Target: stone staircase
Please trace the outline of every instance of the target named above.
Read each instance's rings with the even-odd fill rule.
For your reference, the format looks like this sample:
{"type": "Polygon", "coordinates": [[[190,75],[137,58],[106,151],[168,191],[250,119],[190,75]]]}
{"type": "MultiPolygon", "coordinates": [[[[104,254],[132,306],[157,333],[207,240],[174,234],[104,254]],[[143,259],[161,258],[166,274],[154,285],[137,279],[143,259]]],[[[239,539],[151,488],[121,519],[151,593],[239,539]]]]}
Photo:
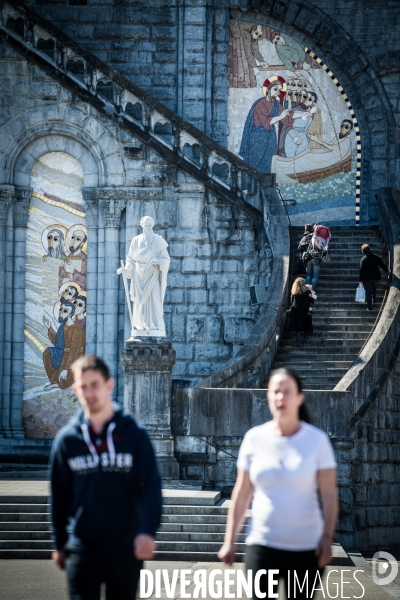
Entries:
{"type": "MultiPolygon", "coordinates": [[[[291,367],[298,371],[303,380],[305,389],[333,390],[355,360],[374,326],[386,289],[387,280],[384,272],[377,292],[377,296],[373,311],[366,311],[366,304],[360,305],[354,302],[358,279],[362,243],[369,243],[373,252],[377,253],[387,265],[387,253],[377,228],[358,227],[333,227],[329,251],[329,262],[322,262],[321,273],[316,292],[318,297],[313,309],[313,325],[314,333],[301,340],[301,346],[297,347],[295,332],[289,332],[289,317],[287,317],[285,327],[272,368],[291,367]]],[[[300,227],[292,227],[292,259],[296,268],[299,254],[297,248],[304,230],[300,227]]]]}
{"type": "MultiPolygon", "coordinates": [[[[223,542],[230,500],[222,498],[220,492],[204,491],[163,490],[164,506],[161,523],[157,536],[157,550],[154,560],[167,561],[218,562],[217,553],[223,542]]],[[[50,498],[46,495],[8,495],[0,495],[0,559],[50,559],[54,547],[50,530],[50,498]]],[[[335,543],[332,547],[331,565],[349,565],[348,555],[339,544],[335,543]]],[[[236,562],[242,562],[244,558],[245,544],[245,529],[238,535],[236,562]]],[[[26,482],[25,486],[34,485],[26,482]]]]}
{"type": "MultiPolygon", "coordinates": [[[[221,493],[212,491],[167,490],[163,490],[164,504],[163,515],[157,537],[157,552],[154,560],[197,561],[217,561],[216,555],[223,541],[230,500],[221,499],[221,493]]],[[[22,496],[0,495],[0,559],[24,558],[29,559],[49,559],[54,548],[50,528],[50,511],[49,496],[35,495],[22,496]]],[[[238,561],[243,560],[245,533],[240,533],[238,541],[238,561]]]]}

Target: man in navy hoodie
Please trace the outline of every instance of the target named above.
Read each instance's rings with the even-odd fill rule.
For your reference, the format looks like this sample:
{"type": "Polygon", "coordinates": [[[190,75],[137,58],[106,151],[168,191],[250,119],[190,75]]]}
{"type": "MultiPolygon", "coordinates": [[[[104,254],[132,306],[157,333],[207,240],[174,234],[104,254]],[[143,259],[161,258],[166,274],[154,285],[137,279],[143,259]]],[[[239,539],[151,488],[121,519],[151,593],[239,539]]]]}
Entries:
{"type": "Polygon", "coordinates": [[[52,558],[62,570],[66,567],[70,600],[99,600],[101,583],[106,582],[106,600],[135,600],[142,562],[152,558],[155,550],[155,534],[160,522],[162,507],[161,481],[152,445],[146,431],[137,425],[133,417],[112,402],[111,395],[114,384],[106,364],[98,356],[90,355],[79,358],[72,366],[75,381],[73,388],[83,408],[70,423],[60,430],[53,443],[51,463],[52,518],[56,547],[52,558]]]}

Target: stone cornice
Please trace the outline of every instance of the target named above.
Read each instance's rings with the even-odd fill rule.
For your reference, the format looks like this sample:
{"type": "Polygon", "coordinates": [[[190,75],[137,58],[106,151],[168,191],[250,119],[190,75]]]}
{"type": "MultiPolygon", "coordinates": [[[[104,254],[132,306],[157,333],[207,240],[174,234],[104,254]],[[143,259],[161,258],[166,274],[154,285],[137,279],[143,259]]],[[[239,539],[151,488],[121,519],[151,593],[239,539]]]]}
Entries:
{"type": "Polygon", "coordinates": [[[162,188],[134,187],[122,188],[118,189],[114,188],[95,188],[94,194],[97,200],[122,200],[126,201],[135,200],[161,200],[163,196],[162,188]]]}

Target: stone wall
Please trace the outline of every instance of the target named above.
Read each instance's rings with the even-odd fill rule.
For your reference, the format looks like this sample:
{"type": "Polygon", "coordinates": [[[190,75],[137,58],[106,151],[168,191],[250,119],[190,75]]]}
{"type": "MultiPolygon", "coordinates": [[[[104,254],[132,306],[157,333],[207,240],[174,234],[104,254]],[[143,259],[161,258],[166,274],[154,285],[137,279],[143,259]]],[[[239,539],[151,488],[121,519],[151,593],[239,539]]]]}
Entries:
{"type": "MultiPolygon", "coordinates": [[[[168,242],[171,261],[165,305],[167,334],[173,342],[178,356],[173,375],[176,385],[192,386],[212,373],[233,356],[244,343],[258,316],[258,307],[250,306],[249,286],[255,283],[269,284],[272,258],[266,234],[253,220],[214,196],[184,171],[168,164],[156,152],[139,144],[136,139],[85,103],[80,101],[37,67],[28,63],[2,42],[0,46],[0,75],[5,84],[0,91],[1,114],[0,119],[0,180],[5,184],[2,222],[7,257],[4,267],[10,276],[16,265],[12,250],[18,240],[21,260],[25,260],[25,229],[17,235],[16,207],[24,212],[27,221],[31,183],[31,170],[36,160],[49,152],[59,152],[76,159],[83,169],[83,192],[88,230],[87,325],[87,351],[94,351],[105,357],[117,379],[116,398],[123,400],[123,377],[119,354],[130,331],[122,283],[115,272],[126,253],[132,237],[140,232],[139,221],[146,213],[154,218],[157,230],[168,242]],[[14,204],[24,196],[25,203],[14,204]]],[[[5,313],[10,316],[4,338],[5,350],[2,416],[7,435],[11,435],[10,414],[18,421],[22,413],[22,378],[24,373],[23,322],[17,315],[24,312],[24,304],[20,297],[24,288],[25,269],[18,263],[19,274],[5,294],[5,313]],[[19,325],[12,330],[11,323],[17,320],[19,325]],[[19,409],[14,391],[18,388],[19,409]]],[[[46,345],[46,333],[43,329],[43,339],[32,343],[46,345]]]]}
{"type": "Polygon", "coordinates": [[[374,194],[380,187],[395,184],[400,175],[399,130],[400,109],[396,91],[399,85],[399,32],[398,7],[396,2],[381,3],[368,0],[305,1],[271,0],[264,2],[253,0],[232,0],[210,3],[203,0],[186,0],[180,4],[166,0],[152,0],[145,4],[140,0],[125,0],[109,4],[109,0],[88,0],[87,6],[69,6],[67,0],[30,0],[30,4],[93,52],[164,102],[219,142],[225,144],[229,133],[227,117],[229,32],[229,20],[239,14],[250,20],[250,9],[259,15],[261,22],[280,29],[315,52],[332,69],[347,93],[360,124],[363,149],[361,181],[362,198],[360,215],[363,223],[376,222],[377,215],[374,194]]]}

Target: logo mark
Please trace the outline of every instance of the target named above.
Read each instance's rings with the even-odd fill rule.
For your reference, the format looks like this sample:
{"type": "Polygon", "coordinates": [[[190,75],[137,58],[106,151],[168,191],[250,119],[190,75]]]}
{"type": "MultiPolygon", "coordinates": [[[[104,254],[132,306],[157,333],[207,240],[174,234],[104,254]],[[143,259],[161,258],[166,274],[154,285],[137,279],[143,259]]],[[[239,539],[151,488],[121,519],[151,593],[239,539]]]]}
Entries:
{"type": "Polygon", "coordinates": [[[386,585],[394,581],[398,573],[398,565],[396,560],[394,556],[387,552],[379,551],[374,554],[372,561],[372,576],[374,583],[381,586],[386,585]],[[391,569],[388,574],[389,566],[390,565],[391,569]],[[387,573],[388,573],[386,576],[382,577],[381,576],[387,573]],[[384,562],[378,559],[384,559],[384,562]]]}

